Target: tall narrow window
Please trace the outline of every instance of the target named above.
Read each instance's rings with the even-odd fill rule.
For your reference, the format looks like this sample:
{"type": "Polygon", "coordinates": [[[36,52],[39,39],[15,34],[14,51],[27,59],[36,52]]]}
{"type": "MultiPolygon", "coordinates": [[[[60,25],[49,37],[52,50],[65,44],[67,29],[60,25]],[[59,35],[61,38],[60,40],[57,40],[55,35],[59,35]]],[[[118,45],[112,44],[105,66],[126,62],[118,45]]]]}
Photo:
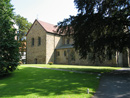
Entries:
{"type": "Polygon", "coordinates": [[[34,38],[32,38],[32,46],[34,46],[34,38]]]}
{"type": "Polygon", "coordinates": [[[66,56],[66,51],[64,51],[64,56],[66,56]]]}
{"type": "Polygon", "coordinates": [[[41,45],[41,37],[38,37],[38,46],[41,45]]]}
{"type": "Polygon", "coordinates": [[[60,56],[60,52],[58,50],[57,52],[57,56],[60,56]]]}

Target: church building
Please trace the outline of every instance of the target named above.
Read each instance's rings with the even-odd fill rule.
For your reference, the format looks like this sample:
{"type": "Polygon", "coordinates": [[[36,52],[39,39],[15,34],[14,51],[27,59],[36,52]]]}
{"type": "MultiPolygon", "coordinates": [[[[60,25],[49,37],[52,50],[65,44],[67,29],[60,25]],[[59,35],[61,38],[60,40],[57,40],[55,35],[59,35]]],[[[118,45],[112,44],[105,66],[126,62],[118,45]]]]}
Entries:
{"type": "Polygon", "coordinates": [[[103,64],[99,63],[99,61],[98,61],[94,64],[90,60],[89,58],[91,55],[88,56],[87,59],[80,59],[80,57],[78,53],[75,50],[73,46],[73,40],[72,38],[65,35],[58,34],[56,31],[57,31],[57,27],[56,29],[55,25],[38,20],[35,20],[33,24],[27,34],[27,52],[26,56],[27,60],[27,64],[49,64],[47,63],[52,62],[56,64],[69,64],[84,65],[117,65],[117,63],[116,56],[112,57],[112,59],[110,59],[106,60],[103,64]]]}

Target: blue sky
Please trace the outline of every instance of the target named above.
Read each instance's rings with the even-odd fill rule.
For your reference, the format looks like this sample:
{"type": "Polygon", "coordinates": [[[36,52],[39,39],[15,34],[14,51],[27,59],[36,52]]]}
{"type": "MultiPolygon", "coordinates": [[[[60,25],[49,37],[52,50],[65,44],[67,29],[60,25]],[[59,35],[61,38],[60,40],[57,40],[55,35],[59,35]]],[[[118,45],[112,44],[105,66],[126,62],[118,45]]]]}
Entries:
{"type": "Polygon", "coordinates": [[[35,19],[37,19],[38,17],[38,19],[49,23],[56,24],[58,23],[56,22],[63,21],[64,18],[69,18],[69,15],[75,15],[77,14],[77,10],[74,5],[73,0],[11,0],[11,4],[15,6],[14,7],[15,11],[14,9],[15,14],[19,14],[24,17],[27,18],[28,21],[33,23],[35,19]]]}

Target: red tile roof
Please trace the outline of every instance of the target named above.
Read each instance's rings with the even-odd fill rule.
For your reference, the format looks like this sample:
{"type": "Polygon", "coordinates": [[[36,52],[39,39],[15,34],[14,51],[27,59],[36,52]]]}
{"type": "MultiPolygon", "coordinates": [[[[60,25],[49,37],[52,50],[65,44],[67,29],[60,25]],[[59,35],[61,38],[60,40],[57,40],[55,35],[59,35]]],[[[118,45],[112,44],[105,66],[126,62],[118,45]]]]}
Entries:
{"type": "Polygon", "coordinates": [[[39,23],[46,32],[60,35],[61,34],[57,33],[57,28],[59,28],[54,26],[57,26],[46,22],[44,22],[40,20],[35,20],[33,24],[29,30],[26,35],[27,36],[33,26],[36,21],[39,23]]]}
{"type": "Polygon", "coordinates": [[[37,20],[44,29],[48,32],[53,33],[57,33],[57,27],[55,27],[55,25],[48,23],[38,20],[37,20]]]}

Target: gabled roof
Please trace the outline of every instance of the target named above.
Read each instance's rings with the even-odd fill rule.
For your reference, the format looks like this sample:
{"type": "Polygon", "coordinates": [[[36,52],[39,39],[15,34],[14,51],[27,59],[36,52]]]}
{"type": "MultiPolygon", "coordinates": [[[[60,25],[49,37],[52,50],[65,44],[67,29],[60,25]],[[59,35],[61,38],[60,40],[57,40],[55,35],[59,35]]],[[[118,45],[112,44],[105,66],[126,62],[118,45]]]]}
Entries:
{"type": "Polygon", "coordinates": [[[53,33],[57,33],[56,30],[57,32],[57,27],[55,27],[55,25],[45,22],[38,20],[37,20],[44,29],[48,32],[53,33]]]}
{"type": "Polygon", "coordinates": [[[45,22],[44,22],[40,20],[35,20],[33,24],[29,30],[26,36],[27,36],[29,32],[33,26],[36,21],[39,23],[46,32],[54,34],[58,34],[59,35],[57,32],[57,27],[55,27],[55,25],[45,22]]]}

